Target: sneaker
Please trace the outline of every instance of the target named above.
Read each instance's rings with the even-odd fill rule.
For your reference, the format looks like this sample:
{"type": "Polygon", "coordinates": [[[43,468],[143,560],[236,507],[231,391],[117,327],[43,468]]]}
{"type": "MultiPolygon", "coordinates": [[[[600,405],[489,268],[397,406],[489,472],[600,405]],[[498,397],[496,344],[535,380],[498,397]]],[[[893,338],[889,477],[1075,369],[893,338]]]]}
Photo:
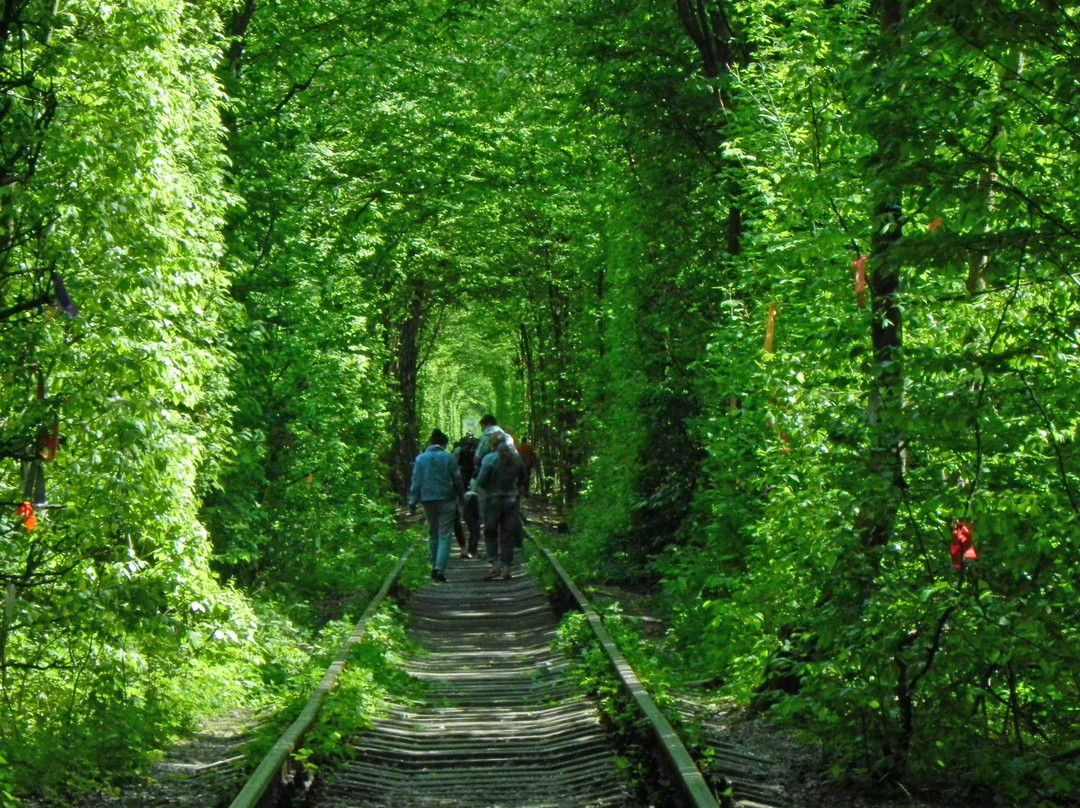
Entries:
{"type": "Polygon", "coordinates": [[[502,568],[502,580],[511,580],[512,576],[512,570],[510,566],[507,566],[502,568]]]}
{"type": "Polygon", "coordinates": [[[484,576],[484,580],[494,580],[500,577],[502,573],[501,566],[495,563],[490,569],[484,576]]]}
{"type": "Polygon", "coordinates": [[[469,559],[474,557],[468,552],[469,551],[463,549],[460,553],[460,558],[463,559],[469,559]]]}
{"type": "Polygon", "coordinates": [[[436,582],[447,583],[447,579],[442,571],[436,570],[432,572],[432,580],[436,582]]]}

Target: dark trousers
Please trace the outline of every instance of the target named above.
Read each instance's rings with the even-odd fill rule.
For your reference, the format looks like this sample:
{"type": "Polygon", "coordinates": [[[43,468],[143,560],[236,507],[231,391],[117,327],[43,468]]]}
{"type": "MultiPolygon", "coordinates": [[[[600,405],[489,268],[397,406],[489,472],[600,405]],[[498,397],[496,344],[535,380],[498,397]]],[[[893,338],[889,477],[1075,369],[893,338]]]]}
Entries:
{"type": "Polygon", "coordinates": [[[485,500],[484,521],[484,534],[488,561],[492,563],[499,562],[505,566],[509,566],[513,563],[515,543],[519,531],[520,519],[518,498],[515,496],[507,497],[490,494],[485,500]]]}
{"type": "Polygon", "coordinates": [[[469,552],[475,555],[478,553],[478,548],[481,535],[480,512],[479,497],[466,497],[463,509],[464,520],[469,533],[469,552]]]}
{"type": "Polygon", "coordinates": [[[459,547],[474,556],[478,554],[478,547],[481,534],[479,502],[476,496],[465,496],[464,504],[455,517],[454,532],[459,547]],[[464,534],[467,528],[468,537],[464,534]]]}
{"type": "Polygon", "coordinates": [[[460,507],[454,516],[453,532],[456,542],[460,549],[464,552],[467,548],[467,542],[465,536],[462,521],[461,510],[460,507]]]}

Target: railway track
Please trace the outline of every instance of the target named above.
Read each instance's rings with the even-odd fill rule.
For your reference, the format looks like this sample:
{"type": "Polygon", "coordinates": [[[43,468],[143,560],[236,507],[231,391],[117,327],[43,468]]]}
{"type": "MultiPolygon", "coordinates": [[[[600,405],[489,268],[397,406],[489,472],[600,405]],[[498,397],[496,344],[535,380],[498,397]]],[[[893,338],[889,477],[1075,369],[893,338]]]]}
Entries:
{"type": "Polygon", "coordinates": [[[617,808],[637,806],[631,786],[615,763],[616,751],[600,725],[596,707],[567,679],[567,661],[551,650],[557,622],[549,603],[531,578],[519,577],[509,581],[482,581],[487,566],[480,561],[457,560],[448,571],[452,584],[427,584],[410,600],[411,634],[423,650],[404,663],[409,674],[427,685],[424,704],[398,703],[354,744],[355,758],[331,775],[308,804],[324,808],[427,808],[431,806],[501,806],[617,808]]]}
{"type": "MultiPolygon", "coordinates": [[[[551,649],[559,618],[534,579],[517,570],[513,580],[483,581],[487,566],[482,561],[455,559],[447,572],[450,583],[427,583],[409,599],[410,631],[417,649],[402,663],[407,673],[424,684],[424,700],[394,703],[352,742],[351,758],[308,788],[302,804],[311,808],[615,808],[725,808],[738,805],[723,780],[719,797],[703,778],[672,727],[655,705],[604,629],[601,621],[547,550],[536,541],[535,547],[553,566],[571,598],[579,602],[632,703],[640,713],[644,744],[654,750],[650,761],[639,765],[655,783],[664,783],[662,792],[630,782],[627,764],[602,724],[597,705],[568,675],[569,661],[551,649]]],[[[277,742],[230,808],[263,808],[280,803],[289,790],[291,755],[316,720],[321,703],[344,666],[350,646],[361,639],[364,627],[405,563],[403,558],[375,598],[302,714],[277,742]]]]}

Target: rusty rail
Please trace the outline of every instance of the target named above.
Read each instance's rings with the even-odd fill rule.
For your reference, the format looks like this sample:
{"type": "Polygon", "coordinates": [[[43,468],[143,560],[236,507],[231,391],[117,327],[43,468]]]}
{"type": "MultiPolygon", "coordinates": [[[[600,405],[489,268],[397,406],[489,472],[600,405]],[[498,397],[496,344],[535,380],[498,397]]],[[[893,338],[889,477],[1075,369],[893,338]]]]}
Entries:
{"type": "Polygon", "coordinates": [[[315,723],[323,703],[344,670],[349,652],[363,637],[368,623],[392,589],[416,544],[414,542],[401,557],[369,604],[300,714],[278,739],[232,802],[229,808],[258,808],[276,799],[292,779],[292,754],[300,745],[303,738],[315,723]]]}
{"type": "Polygon", "coordinates": [[[533,542],[544,556],[579,609],[586,617],[595,637],[604,650],[624,688],[647,720],[658,745],[676,777],[678,787],[692,808],[720,808],[718,801],[676,731],[658,707],[604,626],[602,619],[553,554],[536,537],[530,536],[533,542]]]}

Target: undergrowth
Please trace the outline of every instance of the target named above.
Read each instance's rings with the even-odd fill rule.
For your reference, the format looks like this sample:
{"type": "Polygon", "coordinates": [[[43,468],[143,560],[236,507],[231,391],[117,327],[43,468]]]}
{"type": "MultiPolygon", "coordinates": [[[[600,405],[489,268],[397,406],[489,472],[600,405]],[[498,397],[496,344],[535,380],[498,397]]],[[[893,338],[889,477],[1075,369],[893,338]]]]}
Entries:
{"type": "MultiPolygon", "coordinates": [[[[623,765],[637,788],[647,789],[656,785],[655,743],[646,727],[639,709],[626,692],[609,659],[597,641],[584,614],[572,611],[563,618],[553,646],[572,660],[571,674],[580,686],[592,694],[597,700],[602,717],[618,747],[623,765]]],[[[673,725],[678,726],[681,722],[669,694],[676,682],[670,679],[653,646],[634,629],[631,623],[614,604],[598,608],[604,617],[604,626],[631,666],[659,709],[673,725]]]]}
{"type": "MultiPolygon", "coordinates": [[[[293,754],[310,774],[351,757],[350,739],[371,726],[371,721],[392,697],[407,697],[418,692],[420,685],[402,670],[402,655],[410,647],[405,631],[406,618],[400,606],[388,598],[365,624],[362,638],[350,649],[345,666],[322,706],[317,723],[304,738],[304,745],[293,754]]],[[[273,720],[264,725],[245,751],[249,763],[256,764],[306,705],[316,687],[356,626],[352,619],[327,622],[318,638],[316,647],[307,649],[305,667],[288,678],[288,703],[273,720]]],[[[415,551],[399,576],[394,592],[401,594],[414,591],[425,577],[426,563],[415,551]]]]}
{"type": "Polygon", "coordinates": [[[312,775],[322,767],[334,765],[353,756],[352,740],[371,726],[373,718],[386,712],[387,706],[395,700],[419,698],[423,693],[423,684],[406,673],[403,668],[403,655],[410,645],[405,633],[403,614],[399,607],[391,603],[383,606],[366,625],[363,639],[350,650],[347,665],[323,705],[318,722],[305,739],[304,745],[294,755],[312,775]]]}

